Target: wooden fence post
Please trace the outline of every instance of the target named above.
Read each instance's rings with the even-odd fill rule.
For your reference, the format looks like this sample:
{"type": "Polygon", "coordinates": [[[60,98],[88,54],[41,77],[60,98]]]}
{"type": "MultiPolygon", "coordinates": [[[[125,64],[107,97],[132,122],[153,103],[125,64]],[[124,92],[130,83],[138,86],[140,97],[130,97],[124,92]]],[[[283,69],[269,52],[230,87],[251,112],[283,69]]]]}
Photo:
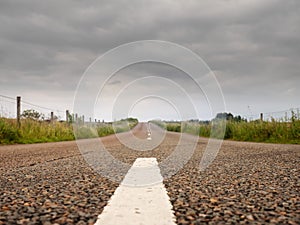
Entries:
{"type": "Polygon", "coordinates": [[[68,124],[69,120],[69,110],[66,110],[66,121],[68,124]]]}
{"type": "Polygon", "coordinates": [[[21,125],[21,119],[20,121],[21,113],[21,96],[17,96],[17,122],[19,129],[21,125]]]}
{"type": "Polygon", "coordinates": [[[54,112],[51,112],[51,123],[55,122],[54,121],[54,112]]]}

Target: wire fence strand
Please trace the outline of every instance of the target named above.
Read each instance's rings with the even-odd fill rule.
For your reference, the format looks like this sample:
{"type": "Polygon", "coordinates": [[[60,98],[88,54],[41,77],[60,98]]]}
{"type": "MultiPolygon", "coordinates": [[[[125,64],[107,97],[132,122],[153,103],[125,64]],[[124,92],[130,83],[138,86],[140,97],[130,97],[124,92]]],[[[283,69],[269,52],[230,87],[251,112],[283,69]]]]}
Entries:
{"type": "MultiPolygon", "coordinates": [[[[21,99],[21,107],[22,111],[32,109],[41,113],[44,119],[50,119],[51,115],[51,112],[53,112],[58,120],[64,120],[66,115],[66,111],[60,109],[56,109],[39,105],[26,100],[21,99]]],[[[294,117],[300,120],[300,107],[296,108],[292,108],[285,110],[270,112],[263,112],[263,121],[270,121],[275,120],[280,121],[284,121],[288,122],[294,117]]],[[[17,109],[17,103],[16,98],[0,94],[0,117],[11,118],[16,118],[17,116],[16,107],[17,109]]],[[[245,115],[240,114],[240,116],[244,118],[248,121],[252,121],[261,119],[261,114],[257,114],[245,115]]]]}
{"type": "MultiPolygon", "coordinates": [[[[56,118],[59,120],[65,119],[65,111],[64,111],[60,109],[56,109],[39,105],[31,102],[29,101],[25,101],[21,98],[21,109],[22,111],[27,110],[33,110],[37,111],[43,115],[41,116],[45,119],[50,119],[51,116],[51,112],[53,112],[56,118]]],[[[13,98],[13,97],[0,94],[0,117],[11,118],[16,118],[17,116],[16,107],[17,109],[17,102],[16,98],[13,98]]]]}
{"type": "MultiPolygon", "coordinates": [[[[295,118],[300,119],[300,107],[296,108],[292,108],[284,110],[279,111],[267,112],[262,112],[263,120],[266,121],[271,121],[273,120],[287,122],[291,121],[292,118],[295,118]]],[[[241,116],[249,121],[260,120],[261,118],[261,113],[258,114],[242,115],[241,116]]]]}

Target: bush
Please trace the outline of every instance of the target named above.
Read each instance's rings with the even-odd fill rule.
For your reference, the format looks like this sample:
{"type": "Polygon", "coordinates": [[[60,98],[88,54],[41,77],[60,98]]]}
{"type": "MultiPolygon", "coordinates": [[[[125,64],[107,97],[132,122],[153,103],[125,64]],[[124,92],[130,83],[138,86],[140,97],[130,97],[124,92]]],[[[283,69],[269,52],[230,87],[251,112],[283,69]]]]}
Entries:
{"type": "Polygon", "coordinates": [[[20,134],[16,124],[13,120],[3,119],[5,118],[0,118],[0,144],[14,143],[19,141],[20,135],[20,134]]]}
{"type": "Polygon", "coordinates": [[[166,126],[167,131],[176,132],[181,132],[181,124],[179,123],[167,123],[166,126]]]}
{"type": "Polygon", "coordinates": [[[101,137],[110,135],[115,133],[113,128],[111,124],[104,124],[102,125],[97,128],[98,136],[101,137]]]}

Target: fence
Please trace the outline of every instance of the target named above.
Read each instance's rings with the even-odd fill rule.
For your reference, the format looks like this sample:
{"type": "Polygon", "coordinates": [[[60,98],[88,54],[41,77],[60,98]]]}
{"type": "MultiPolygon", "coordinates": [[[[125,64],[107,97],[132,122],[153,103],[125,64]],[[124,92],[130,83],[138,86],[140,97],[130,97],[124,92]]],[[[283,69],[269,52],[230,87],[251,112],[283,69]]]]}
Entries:
{"type": "MultiPolygon", "coordinates": [[[[3,95],[0,94],[0,117],[9,118],[15,118],[19,120],[23,111],[26,110],[32,109],[42,114],[44,120],[48,120],[51,121],[55,120],[62,121],[69,121],[69,119],[75,122],[82,121],[80,122],[95,123],[100,123],[100,120],[90,118],[86,118],[83,116],[79,116],[75,113],[72,113],[68,110],[53,109],[35,104],[24,100],[19,96],[15,98],[3,95]]],[[[297,119],[300,119],[300,108],[293,108],[281,111],[273,112],[266,112],[258,114],[244,115],[240,115],[249,121],[258,120],[270,121],[273,119],[280,121],[286,121],[286,122],[290,121],[293,116],[292,113],[294,113],[294,117],[296,116],[297,119]]]]}
{"type": "Polygon", "coordinates": [[[19,122],[23,111],[28,110],[35,110],[35,111],[40,113],[42,119],[52,121],[56,120],[61,121],[68,121],[69,119],[69,110],[63,111],[64,110],[54,109],[50,108],[31,103],[32,102],[24,101],[19,95],[15,98],[9,96],[1,95],[0,96],[0,117],[9,118],[16,118],[19,122]]]}
{"type": "MultiPolygon", "coordinates": [[[[55,109],[39,105],[23,100],[20,95],[15,98],[9,96],[1,95],[0,93],[0,118],[15,118],[20,122],[21,117],[22,113],[26,110],[35,110],[41,114],[41,119],[48,121],[63,121],[72,122],[89,123],[93,124],[96,123],[100,123],[100,120],[89,118],[85,118],[84,115],[79,115],[76,113],[72,113],[68,110],[55,109]]],[[[101,123],[104,123],[103,119],[101,123]]]]}
{"type": "Polygon", "coordinates": [[[11,118],[16,118],[17,115],[16,110],[16,99],[14,98],[2,95],[0,95],[0,117],[11,118]]]}
{"type": "Polygon", "coordinates": [[[280,111],[272,112],[266,112],[258,114],[245,115],[241,115],[241,116],[249,121],[260,120],[267,121],[271,121],[273,120],[287,122],[291,121],[293,117],[298,119],[299,121],[300,117],[300,108],[291,108],[289,109],[280,111]]]}

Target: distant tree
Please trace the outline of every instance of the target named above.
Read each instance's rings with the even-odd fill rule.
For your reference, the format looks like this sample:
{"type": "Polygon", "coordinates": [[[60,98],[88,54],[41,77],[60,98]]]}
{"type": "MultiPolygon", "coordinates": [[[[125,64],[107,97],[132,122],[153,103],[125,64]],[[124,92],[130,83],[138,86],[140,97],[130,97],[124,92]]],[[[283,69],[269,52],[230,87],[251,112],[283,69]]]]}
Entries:
{"type": "Polygon", "coordinates": [[[21,116],[24,118],[36,120],[38,120],[43,116],[42,114],[38,112],[33,109],[27,109],[29,110],[24,110],[21,116]]]}
{"type": "Polygon", "coordinates": [[[237,116],[236,116],[232,119],[236,122],[246,122],[248,121],[244,118],[243,118],[239,115],[237,116]]]}
{"type": "Polygon", "coordinates": [[[230,113],[223,112],[225,113],[219,113],[216,115],[216,119],[220,119],[233,120],[234,116],[230,113]]]}
{"type": "Polygon", "coordinates": [[[224,119],[228,121],[243,122],[247,122],[247,120],[243,118],[239,115],[238,116],[234,116],[232,113],[228,113],[224,112],[225,113],[219,113],[217,114],[215,119],[224,119]]]}
{"type": "Polygon", "coordinates": [[[191,122],[194,123],[194,122],[198,123],[199,121],[199,119],[191,119],[187,121],[191,122]]]}

